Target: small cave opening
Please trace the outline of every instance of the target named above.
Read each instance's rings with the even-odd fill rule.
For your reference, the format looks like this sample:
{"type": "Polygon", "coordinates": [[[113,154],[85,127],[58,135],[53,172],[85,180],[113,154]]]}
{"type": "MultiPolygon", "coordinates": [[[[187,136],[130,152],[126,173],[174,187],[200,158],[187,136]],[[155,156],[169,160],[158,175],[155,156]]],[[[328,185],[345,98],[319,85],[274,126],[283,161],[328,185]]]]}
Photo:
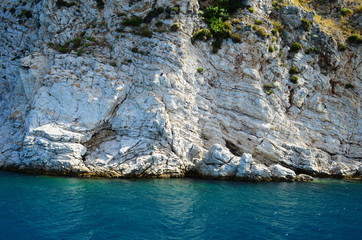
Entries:
{"type": "Polygon", "coordinates": [[[235,144],[231,141],[226,139],[224,139],[226,148],[228,148],[230,152],[236,156],[237,156],[241,157],[243,153],[243,151],[235,144]]]}

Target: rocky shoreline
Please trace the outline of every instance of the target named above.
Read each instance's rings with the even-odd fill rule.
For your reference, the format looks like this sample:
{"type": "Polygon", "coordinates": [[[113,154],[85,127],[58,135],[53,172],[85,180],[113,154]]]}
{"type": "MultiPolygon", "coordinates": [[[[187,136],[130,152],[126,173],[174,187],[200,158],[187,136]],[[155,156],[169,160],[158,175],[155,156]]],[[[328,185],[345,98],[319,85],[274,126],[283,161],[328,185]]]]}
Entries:
{"type": "Polygon", "coordinates": [[[171,1],[143,0],[87,0],[83,1],[35,0],[30,1],[7,0],[0,2],[0,36],[3,36],[0,52],[0,169],[4,170],[90,177],[182,177],[191,175],[204,178],[235,179],[254,181],[277,181],[309,180],[311,176],[346,178],[362,178],[362,50],[360,33],[362,26],[362,8],[354,1],[339,1],[329,4],[286,1],[256,0],[244,1],[233,9],[223,1],[175,0],[171,1]],[[328,28],[333,23],[333,31],[328,28]]]}

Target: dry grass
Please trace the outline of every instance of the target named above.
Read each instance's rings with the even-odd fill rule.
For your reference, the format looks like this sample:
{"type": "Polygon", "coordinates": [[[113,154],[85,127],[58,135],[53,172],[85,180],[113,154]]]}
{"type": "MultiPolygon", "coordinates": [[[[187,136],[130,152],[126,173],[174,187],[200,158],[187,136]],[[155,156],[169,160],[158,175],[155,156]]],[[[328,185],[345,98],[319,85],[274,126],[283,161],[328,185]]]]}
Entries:
{"type": "MultiPolygon", "coordinates": [[[[313,7],[313,2],[319,2],[314,0],[293,0],[293,3],[298,6],[309,12],[314,11],[316,12],[314,19],[314,22],[320,26],[322,31],[328,34],[334,36],[338,40],[343,40],[348,36],[352,34],[360,34],[360,31],[356,29],[349,25],[347,18],[341,16],[337,19],[325,16],[322,16],[317,13],[318,9],[313,7]]],[[[355,5],[360,3],[359,7],[355,8],[362,11],[362,0],[348,0],[349,3],[355,5]]]]}

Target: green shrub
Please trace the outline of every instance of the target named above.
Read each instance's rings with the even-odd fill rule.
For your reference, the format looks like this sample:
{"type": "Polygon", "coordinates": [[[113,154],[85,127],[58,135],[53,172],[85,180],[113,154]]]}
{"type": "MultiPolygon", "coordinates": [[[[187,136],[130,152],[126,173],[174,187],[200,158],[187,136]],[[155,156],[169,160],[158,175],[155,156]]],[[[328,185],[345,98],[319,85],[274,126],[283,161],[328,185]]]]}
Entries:
{"type": "Polygon", "coordinates": [[[197,68],[197,72],[200,73],[204,72],[203,71],[203,68],[197,68]]]}
{"type": "Polygon", "coordinates": [[[131,50],[133,53],[139,53],[139,49],[136,47],[132,47],[131,50]]]}
{"type": "Polygon", "coordinates": [[[23,9],[19,15],[18,18],[19,16],[19,18],[24,16],[29,19],[30,18],[33,16],[31,11],[29,10],[27,10],[23,9]]]}
{"type": "Polygon", "coordinates": [[[347,84],[345,84],[345,89],[354,89],[354,85],[353,85],[349,83],[347,84]]]}
{"type": "Polygon", "coordinates": [[[251,13],[254,13],[255,12],[255,8],[251,7],[249,9],[248,7],[248,11],[251,13]]]}
{"type": "Polygon", "coordinates": [[[103,27],[107,27],[107,23],[104,21],[102,21],[99,25],[103,27]]]}
{"type": "Polygon", "coordinates": [[[154,25],[159,28],[163,26],[163,22],[161,21],[159,21],[154,25]]]}
{"type": "Polygon", "coordinates": [[[295,84],[298,82],[299,78],[298,76],[294,75],[293,74],[290,78],[290,81],[295,84]]]}
{"type": "Polygon", "coordinates": [[[343,51],[347,49],[347,45],[344,43],[338,43],[338,50],[343,51]]]}
{"type": "Polygon", "coordinates": [[[175,5],[172,9],[172,11],[173,11],[177,14],[181,13],[180,12],[180,6],[179,5],[175,5]]]}
{"type": "Polygon", "coordinates": [[[68,8],[73,6],[77,4],[74,2],[66,2],[63,0],[57,0],[56,2],[56,6],[59,8],[64,7],[68,7],[68,8]]]}
{"type": "Polygon", "coordinates": [[[210,24],[210,29],[213,35],[213,36],[221,38],[226,38],[230,36],[232,27],[230,23],[226,22],[225,22],[220,18],[216,19],[213,19],[210,24]]]}
{"type": "Polygon", "coordinates": [[[341,8],[340,13],[342,16],[352,16],[353,15],[353,11],[351,9],[347,8],[341,8]]]}
{"type": "Polygon", "coordinates": [[[290,74],[296,74],[300,73],[300,71],[297,66],[292,66],[289,71],[290,74]]]}
{"type": "Polygon", "coordinates": [[[231,20],[232,24],[240,24],[241,23],[241,19],[237,18],[234,18],[231,20]]]}
{"type": "Polygon", "coordinates": [[[267,89],[265,93],[268,95],[274,94],[274,90],[273,89],[269,89],[268,91],[267,89]]]}
{"type": "Polygon", "coordinates": [[[273,88],[275,88],[275,85],[271,84],[264,84],[263,87],[264,90],[267,95],[273,94],[274,92],[273,88]]]}
{"type": "Polygon", "coordinates": [[[171,25],[170,29],[173,33],[174,32],[178,31],[180,27],[179,24],[175,23],[171,25]]]}
{"type": "Polygon", "coordinates": [[[85,39],[92,42],[96,42],[96,39],[94,37],[88,36],[90,37],[85,37],[85,39]]]}
{"type": "Polygon", "coordinates": [[[310,31],[312,26],[312,21],[305,19],[301,19],[302,27],[305,31],[310,31]]]}
{"type": "Polygon", "coordinates": [[[308,54],[317,53],[317,49],[314,47],[310,47],[310,48],[306,50],[307,55],[308,54]]]}
{"type": "Polygon", "coordinates": [[[358,43],[356,44],[362,43],[362,36],[357,34],[354,34],[350,35],[347,39],[347,41],[350,43],[358,43]]]}
{"type": "Polygon", "coordinates": [[[255,19],[254,22],[255,23],[253,24],[260,25],[264,22],[263,21],[259,19],[255,19]]]}
{"type": "Polygon", "coordinates": [[[297,43],[293,43],[290,49],[292,52],[297,52],[302,49],[302,45],[300,43],[296,42],[297,43]]]}
{"type": "Polygon", "coordinates": [[[122,24],[126,26],[140,26],[142,23],[142,18],[136,16],[132,16],[131,18],[123,20],[122,24]]]}
{"type": "Polygon", "coordinates": [[[80,37],[76,37],[78,38],[74,38],[72,41],[73,45],[73,48],[79,48],[82,44],[82,40],[84,40],[80,37]]]}
{"type": "Polygon", "coordinates": [[[97,6],[99,9],[104,9],[104,4],[103,0],[96,0],[97,6]]]}
{"type": "Polygon", "coordinates": [[[203,15],[205,22],[210,25],[211,24],[217,20],[220,19],[221,21],[225,21],[229,19],[229,15],[226,9],[220,8],[217,6],[213,6],[215,7],[211,7],[207,8],[203,15]]]}
{"type": "Polygon", "coordinates": [[[66,44],[64,45],[56,45],[55,49],[61,53],[68,53],[72,50],[68,47],[70,45],[66,44]]]}
{"type": "Polygon", "coordinates": [[[234,43],[240,43],[242,40],[241,35],[237,33],[233,33],[232,35],[231,33],[231,38],[234,43]]]}
{"type": "Polygon", "coordinates": [[[143,27],[140,32],[140,34],[141,36],[151,38],[153,35],[152,31],[150,31],[147,27],[143,27]]]}
{"type": "Polygon", "coordinates": [[[213,36],[210,30],[206,28],[204,28],[199,30],[194,33],[192,39],[194,40],[198,40],[207,41],[207,40],[212,38],[213,36]]]}
{"type": "Polygon", "coordinates": [[[283,31],[284,27],[280,21],[274,21],[272,22],[273,26],[273,30],[274,29],[279,32],[283,31]]]}
{"type": "Polygon", "coordinates": [[[212,43],[212,53],[216,54],[218,51],[222,46],[223,39],[219,38],[216,38],[212,43]]]}
{"type": "Polygon", "coordinates": [[[144,23],[149,23],[151,22],[153,18],[157,17],[165,11],[165,9],[163,7],[153,8],[150,12],[149,11],[143,20],[144,23]]]}
{"type": "Polygon", "coordinates": [[[355,12],[358,13],[362,13],[362,3],[356,8],[355,12]]]}
{"type": "Polygon", "coordinates": [[[273,51],[274,53],[274,47],[273,46],[269,46],[268,51],[272,53],[273,51]]]}
{"type": "Polygon", "coordinates": [[[81,50],[80,48],[79,51],[78,49],[76,53],[77,55],[78,56],[82,56],[83,52],[82,48],[81,50]]]}
{"type": "Polygon", "coordinates": [[[238,9],[243,6],[243,5],[242,1],[238,0],[216,0],[217,4],[221,7],[225,9],[230,13],[232,13],[236,11],[238,9]]]}
{"type": "Polygon", "coordinates": [[[122,17],[128,15],[122,12],[118,12],[116,13],[118,17],[122,17]]]}
{"type": "Polygon", "coordinates": [[[270,36],[270,35],[266,30],[266,29],[260,26],[255,26],[254,24],[253,28],[256,32],[259,37],[266,38],[270,36]]]}

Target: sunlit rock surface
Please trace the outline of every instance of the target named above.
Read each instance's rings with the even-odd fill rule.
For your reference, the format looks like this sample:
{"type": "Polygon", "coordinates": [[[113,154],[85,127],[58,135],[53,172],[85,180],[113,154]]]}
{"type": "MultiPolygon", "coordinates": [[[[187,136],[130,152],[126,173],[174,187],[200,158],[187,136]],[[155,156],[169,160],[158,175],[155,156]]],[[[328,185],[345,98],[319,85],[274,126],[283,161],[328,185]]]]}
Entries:
{"type": "Polygon", "coordinates": [[[249,22],[242,22],[232,28],[241,35],[241,43],[233,43],[230,39],[224,40],[221,48],[216,54],[212,54],[212,41],[191,41],[192,33],[205,26],[199,14],[200,3],[195,0],[172,1],[84,0],[69,6],[60,6],[59,1],[49,0],[17,1],[5,0],[0,3],[0,32],[1,40],[0,55],[0,169],[68,175],[123,177],[173,177],[192,176],[259,181],[266,180],[310,180],[309,176],[360,177],[362,172],[362,123],[361,110],[362,70],[361,45],[349,45],[345,51],[339,51],[336,39],[322,32],[317,24],[312,24],[310,31],[303,30],[301,19],[313,20],[313,13],[291,6],[281,8],[278,17],[285,27],[284,36],[262,38],[248,24],[255,19],[264,19],[263,27],[270,33],[272,28],[271,17],[275,13],[270,1],[245,1],[245,6],[252,6],[255,10],[240,9],[232,16],[249,22]],[[123,26],[124,19],[134,16],[145,17],[153,9],[160,7],[173,9],[178,3],[180,11],[163,12],[147,23],[148,29],[153,32],[152,37],[141,36],[142,27],[123,26]],[[289,69],[295,65],[299,70],[297,83],[291,83],[289,69]],[[293,42],[300,42],[305,50],[293,53],[289,50],[293,42]],[[169,31],[174,22],[179,25],[178,31],[169,31]],[[314,46],[318,52],[304,51],[314,46]],[[31,11],[31,17],[26,17],[25,10],[31,11]]]}

